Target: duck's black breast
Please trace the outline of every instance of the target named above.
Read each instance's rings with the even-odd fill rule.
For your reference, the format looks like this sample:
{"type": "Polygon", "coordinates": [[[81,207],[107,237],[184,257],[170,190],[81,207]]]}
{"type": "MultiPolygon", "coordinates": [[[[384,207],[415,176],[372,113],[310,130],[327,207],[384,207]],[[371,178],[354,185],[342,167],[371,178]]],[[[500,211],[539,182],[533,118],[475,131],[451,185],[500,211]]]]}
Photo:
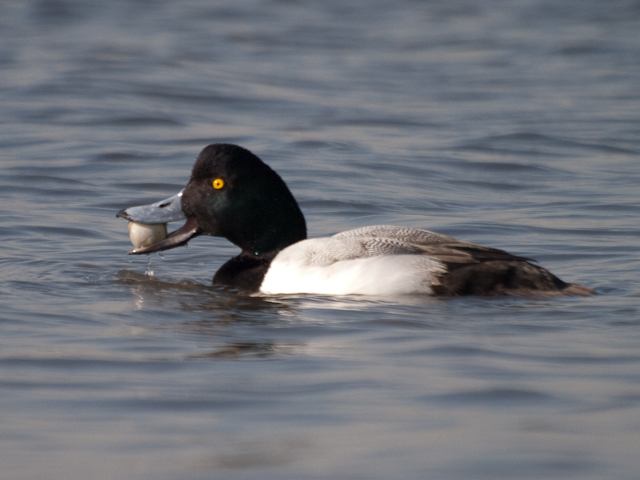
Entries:
{"type": "Polygon", "coordinates": [[[246,293],[254,293],[259,291],[260,287],[273,259],[278,252],[270,252],[270,253],[257,256],[248,254],[242,254],[232,258],[223,265],[216,273],[213,279],[213,285],[224,285],[246,293]]]}

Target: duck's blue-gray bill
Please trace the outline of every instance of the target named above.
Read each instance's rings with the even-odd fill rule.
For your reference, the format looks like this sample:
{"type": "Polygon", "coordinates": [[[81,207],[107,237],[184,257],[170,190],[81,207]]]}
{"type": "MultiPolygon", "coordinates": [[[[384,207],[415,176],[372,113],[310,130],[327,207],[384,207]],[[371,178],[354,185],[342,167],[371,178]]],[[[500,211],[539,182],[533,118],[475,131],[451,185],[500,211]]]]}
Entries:
{"type": "Polygon", "coordinates": [[[186,217],[181,207],[181,198],[183,193],[182,191],[177,194],[162,201],[153,204],[126,208],[117,213],[115,217],[121,217],[133,222],[144,224],[154,224],[167,223],[179,220],[187,220],[185,224],[177,230],[169,234],[166,238],[151,246],[133,250],[128,254],[146,254],[166,250],[184,245],[193,237],[200,235],[200,229],[195,219],[186,217]]]}
{"type": "Polygon", "coordinates": [[[146,224],[158,224],[187,219],[186,216],[182,210],[181,205],[181,200],[183,192],[182,191],[177,194],[164,200],[149,205],[130,207],[120,211],[115,215],[137,223],[146,224]]]}

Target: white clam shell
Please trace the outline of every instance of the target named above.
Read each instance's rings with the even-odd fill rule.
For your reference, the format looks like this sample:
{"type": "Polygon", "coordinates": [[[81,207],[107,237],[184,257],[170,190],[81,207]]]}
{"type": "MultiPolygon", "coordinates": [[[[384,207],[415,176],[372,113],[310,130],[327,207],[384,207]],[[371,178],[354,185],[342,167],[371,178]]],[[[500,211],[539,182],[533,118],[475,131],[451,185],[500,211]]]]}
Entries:
{"type": "Polygon", "coordinates": [[[155,244],[167,237],[167,223],[157,224],[142,224],[134,222],[129,222],[129,233],[132,244],[137,249],[145,248],[155,244]]]}

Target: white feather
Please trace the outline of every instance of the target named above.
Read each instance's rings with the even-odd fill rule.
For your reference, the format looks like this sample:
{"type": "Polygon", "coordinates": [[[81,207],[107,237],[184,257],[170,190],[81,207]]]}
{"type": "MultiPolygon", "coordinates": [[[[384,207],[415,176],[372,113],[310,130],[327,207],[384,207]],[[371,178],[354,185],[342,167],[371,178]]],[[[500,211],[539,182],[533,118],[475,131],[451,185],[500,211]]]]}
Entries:
{"type": "Polygon", "coordinates": [[[450,238],[421,230],[396,227],[377,226],[343,232],[334,236],[302,241],[288,247],[279,253],[273,260],[260,288],[261,292],[270,294],[293,293],[311,293],[337,295],[354,294],[377,295],[391,295],[421,293],[431,293],[431,286],[436,280],[437,275],[445,271],[445,266],[435,258],[425,255],[419,245],[437,243],[450,238]]]}

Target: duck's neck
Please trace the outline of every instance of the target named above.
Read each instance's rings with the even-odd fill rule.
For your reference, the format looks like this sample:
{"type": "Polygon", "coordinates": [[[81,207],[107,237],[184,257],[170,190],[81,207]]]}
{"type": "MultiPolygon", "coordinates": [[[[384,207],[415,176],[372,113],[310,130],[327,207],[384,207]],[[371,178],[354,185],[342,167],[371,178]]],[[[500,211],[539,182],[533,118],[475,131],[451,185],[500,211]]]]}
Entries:
{"type": "Polygon", "coordinates": [[[242,236],[228,239],[241,248],[243,256],[259,257],[272,255],[297,242],[307,238],[306,225],[304,217],[297,204],[295,204],[271,212],[262,218],[254,218],[252,228],[242,230],[242,236]]]}
{"type": "Polygon", "coordinates": [[[281,238],[277,240],[267,239],[260,239],[256,242],[252,242],[247,248],[242,248],[242,255],[246,255],[259,257],[272,255],[299,241],[306,239],[306,233],[303,235],[294,235],[281,238]]]}

